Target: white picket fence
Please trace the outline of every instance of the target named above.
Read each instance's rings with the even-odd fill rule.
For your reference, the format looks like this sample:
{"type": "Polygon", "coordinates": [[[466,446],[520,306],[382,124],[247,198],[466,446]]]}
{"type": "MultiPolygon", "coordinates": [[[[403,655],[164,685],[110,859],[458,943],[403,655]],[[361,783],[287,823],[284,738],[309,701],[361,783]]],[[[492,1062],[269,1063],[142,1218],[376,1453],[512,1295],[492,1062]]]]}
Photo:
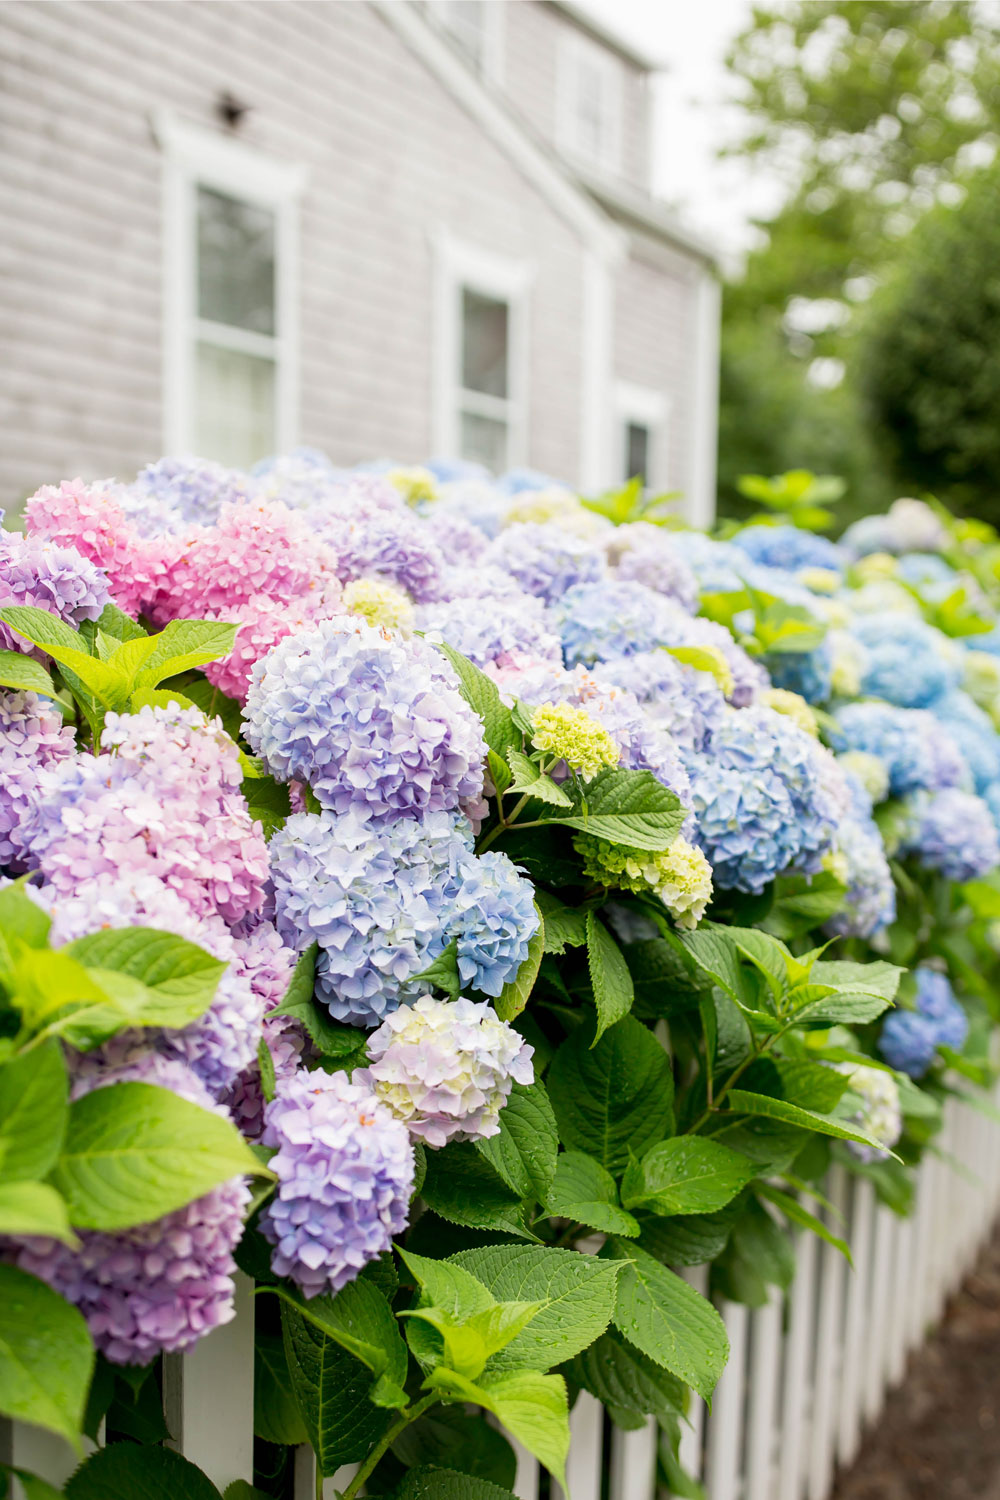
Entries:
{"type": "MultiPolygon", "coordinates": [[[[952,1099],[946,1104],[944,1128],[918,1171],[915,1212],[903,1221],[877,1202],[870,1183],[835,1167],[824,1190],[841,1217],[827,1220],[852,1249],[853,1271],[837,1251],[806,1232],[798,1237],[796,1277],[788,1295],[754,1311],[733,1302],[721,1305],[731,1341],[731,1356],[708,1415],[699,1401],[682,1441],[682,1462],[703,1482],[710,1500],[827,1500],[837,1465],[852,1461],[866,1426],[878,1415],[888,1390],[902,1379],[908,1353],[918,1346],[972,1266],[1000,1214],[1000,1124],[994,1116],[952,1099]]],[[[237,1318],[184,1355],[166,1358],[164,1384],[165,1414],[177,1448],[201,1467],[219,1488],[252,1474],[253,1326],[250,1287],[240,1282],[237,1318]]],[[[597,1400],[583,1393],[574,1406],[568,1480],[571,1500],[625,1500],[666,1500],[655,1484],[656,1424],[629,1433],[609,1427],[597,1400]]],[[[61,1486],[76,1463],[67,1445],[36,1428],[8,1423],[0,1436],[0,1456],[61,1486]]],[[[525,1452],[521,1452],[515,1489],[520,1500],[567,1500],[525,1452]]],[[[316,1500],[312,1453],[299,1450],[295,1469],[295,1500],[316,1500]]],[[[684,1273],[700,1291],[706,1289],[705,1267],[684,1273]]],[[[350,1476],[344,1471],[323,1487],[327,1496],[350,1476]]]]}

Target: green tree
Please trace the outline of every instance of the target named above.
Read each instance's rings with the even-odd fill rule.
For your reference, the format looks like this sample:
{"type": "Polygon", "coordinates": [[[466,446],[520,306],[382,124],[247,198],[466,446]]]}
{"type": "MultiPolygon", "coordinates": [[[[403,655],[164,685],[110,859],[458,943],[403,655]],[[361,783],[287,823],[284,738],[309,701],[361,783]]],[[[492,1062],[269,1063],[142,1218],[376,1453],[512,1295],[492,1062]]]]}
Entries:
{"type": "Polygon", "coordinates": [[[900,482],[910,488],[933,491],[949,503],[996,524],[1000,519],[1000,248],[1000,166],[978,174],[960,206],[937,208],[921,223],[887,284],[876,298],[858,343],[858,369],[872,427],[900,482]]]}

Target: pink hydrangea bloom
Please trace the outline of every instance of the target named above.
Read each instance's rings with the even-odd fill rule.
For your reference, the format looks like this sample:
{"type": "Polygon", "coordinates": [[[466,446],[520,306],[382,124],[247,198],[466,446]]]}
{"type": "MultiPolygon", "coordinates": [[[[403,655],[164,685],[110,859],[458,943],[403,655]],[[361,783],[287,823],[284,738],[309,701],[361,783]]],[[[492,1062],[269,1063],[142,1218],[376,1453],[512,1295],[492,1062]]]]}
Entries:
{"type": "Polygon", "coordinates": [[[38,536],[72,547],[105,571],[114,601],[125,612],[135,616],[140,612],[148,589],[150,556],[148,544],[127,514],[120,501],[116,485],[110,480],[88,485],[78,478],[40,488],[25,504],[25,525],[29,536],[38,536]]]}

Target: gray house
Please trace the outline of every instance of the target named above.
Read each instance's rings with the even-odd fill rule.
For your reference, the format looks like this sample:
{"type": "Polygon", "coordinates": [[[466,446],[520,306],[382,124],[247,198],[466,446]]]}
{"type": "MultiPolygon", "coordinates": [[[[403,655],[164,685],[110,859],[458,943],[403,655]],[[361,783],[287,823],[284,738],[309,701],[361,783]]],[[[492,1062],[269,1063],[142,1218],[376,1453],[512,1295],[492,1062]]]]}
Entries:
{"type": "Polygon", "coordinates": [[[683,489],[692,519],[710,516],[714,491],[718,294],[710,253],[649,195],[649,62],[570,4],[539,0],[3,0],[0,20],[0,503],[11,504],[43,482],[70,475],[127,477],[160,452],[194,452],[238,465],[301,442],[323,448],[340,464],[386,455],[407,463],[433,455],[478,459],[497,469],[527,464],[592,490],[641,471],[652,486],[683,489]]]}

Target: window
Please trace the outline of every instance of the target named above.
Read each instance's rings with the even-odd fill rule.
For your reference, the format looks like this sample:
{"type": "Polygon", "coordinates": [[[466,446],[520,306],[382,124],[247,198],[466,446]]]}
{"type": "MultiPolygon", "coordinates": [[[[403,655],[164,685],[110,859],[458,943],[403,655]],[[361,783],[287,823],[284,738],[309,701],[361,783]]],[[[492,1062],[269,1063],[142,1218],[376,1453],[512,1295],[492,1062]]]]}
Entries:
{"type": "Polygon", "coordinates": [[[563,150],[602,171],[615,172],[620,171],[622,99],[622,74],[619,59],[599,45],[578,33],[564,36],[560,57],[557,124],[559,144],[563,150]]]}
{"type": "Polygon", "coordinates": [[[165,159],[165,444],[168,452],[190,452],[238,467],[248,467],[268,454],[295,446],[298,422],[297,231],[298,198],[305,180],[300,170],[275,163],[241,144],[165,117],[156,124],[165,159]]]}
{"type": "Polygon", "coordinates": [[[502,42],[503,10],[504,0],[438,0],[438,10],[442,23],[479,73],[494,80],[499,79],[502,42]]]}
{"type": "Polygon", "coordinates": [[[439,456],[468,459],[499,473],[524,459],[526,397],[524,321],[528,272],[522,264],[507,261],[444,238],[438,242],[437,351],[438,368],[435,443],[439,456]]]}
{"type": "Polygon", "coordinates": [[[623,482],[639,477],[647,489],[662,488],[665,482],[666,458],[666,421],[668,406],[666,399],[656,390],[618,381],[616,388],[616,402],[620,439],[619,479],[623,482]]]}

